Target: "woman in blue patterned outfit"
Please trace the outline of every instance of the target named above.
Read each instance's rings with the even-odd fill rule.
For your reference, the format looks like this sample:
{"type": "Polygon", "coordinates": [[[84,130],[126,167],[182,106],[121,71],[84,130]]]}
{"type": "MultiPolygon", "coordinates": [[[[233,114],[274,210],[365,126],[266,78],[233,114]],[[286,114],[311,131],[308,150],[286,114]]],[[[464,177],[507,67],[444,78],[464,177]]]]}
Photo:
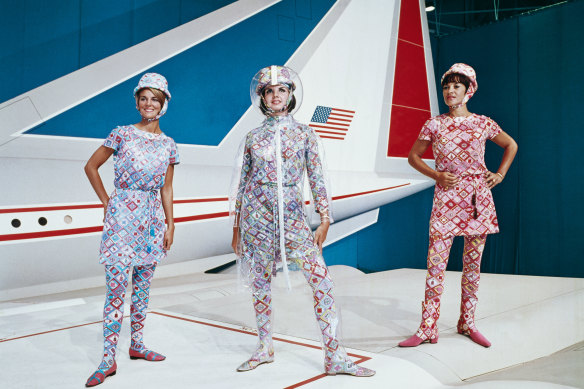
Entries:
{"type": "Polygon", "coordinates": [[[322,333],[325,372],[330,375],[347,374],[358,376],[372,376],[374,371],[357,365],[352,362],[339,342],[339,315],[332,293],[333,283],[321,253],[330,223],[330,193],[326,186],[319,138],[311,128],[294,120],[291,114],[299,107],[302,94],[300,81],[296,73],[287,67],[271,66],[260,70],[253,79],[251,89],[252,102],[266,117],[262,125],[247,134],[238,162],[231,198],[234,221],[232,246],[238,255],[239,274],[246,285],[251,287],[259,338],[258,347],[249,359],[238,367],[237,371],[249,371],[264,363],[269,363],[274,360],[271,291],[271,282],[277,268],[281,267],[289,287],[287,263],[292,261],[300,268],[313,291],[316,318],[322,333]],[[303,185],[306,173],[321,223],[313,235],[306,219],[303,196],[303,185]]]}
{"type": "Polygon", "coordinates": [[[86,164],[85,171],[93,188],[104,206],[104,226],[100,250],[100,263],[105,265],[107,291],[103,317],[104,350],[101,362],[96,372],[89,377],[85,386],[92,387],[102,383],[107,377],[115,374],[117,367],[115,358],[124,309],[124,299],[132,266],[131,345],[129,351],[130,359],[144,359],[150,361],[163,361],[165,357],[146,348],[143,342],[143,330],[149,298],[150,285],[157,263],[165,257],[173,242],[174,229],[173,208],[173,177],[174,165],[180,163],[175,142],[160,130],[159,118],[165,114],[171,97],[166,79],[157,73],[147,73],[140,80],[134,91],[136,106],[142,118],[140,123],[115,128],[86,164]],[[98,171],[99,167],[107,161],[114,154],[115,190],[108,196],[98,171]]]}

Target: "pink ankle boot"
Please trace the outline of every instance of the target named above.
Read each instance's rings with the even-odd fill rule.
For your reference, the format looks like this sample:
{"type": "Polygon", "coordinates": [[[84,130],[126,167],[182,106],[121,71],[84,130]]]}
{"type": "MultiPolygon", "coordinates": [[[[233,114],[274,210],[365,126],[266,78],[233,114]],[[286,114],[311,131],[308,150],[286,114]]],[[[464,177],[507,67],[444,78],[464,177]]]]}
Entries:
{"type": "Polygon", "coordinates": [[[471,325],[467,324],[462,316],[458,320],[457,329],[458,333],[469,336],[471,340],[480,345],[487,348],[491,346],[491,342],[483,335],[480,333],[474,324],[474,319],[471,325]]]}
{"type": "Polygon", "coordinates": [[[415,347],[427,341],[433,344],[437,343],[438,339],[438,329],[436,323],[439,317],[439,302],[438,304],[431,302],[426,303],[422,302],[422,321],[418,330],[414,335],[398,344],[401,347],[415,347]]]}

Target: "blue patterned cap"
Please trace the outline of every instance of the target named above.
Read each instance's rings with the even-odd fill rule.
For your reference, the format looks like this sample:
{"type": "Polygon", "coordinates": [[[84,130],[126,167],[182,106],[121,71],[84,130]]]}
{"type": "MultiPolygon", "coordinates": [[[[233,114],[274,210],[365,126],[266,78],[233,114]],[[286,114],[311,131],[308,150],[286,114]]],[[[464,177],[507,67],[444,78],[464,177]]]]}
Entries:
{"type": "Polygon", "coordinates": [[[141,90],[145,88],[152,88],[157,89],[163,92],[167,97],[162,108],[160,112],[155,119],[158,119],[165,114],[167,110],[168,104],[171,98],[171,94],[168,88],[168,83],[165,77],[157,73],[145,73],[141,78],[138,84],[134,90],[134,97],[136,97],[137,93],[141,90]]]}

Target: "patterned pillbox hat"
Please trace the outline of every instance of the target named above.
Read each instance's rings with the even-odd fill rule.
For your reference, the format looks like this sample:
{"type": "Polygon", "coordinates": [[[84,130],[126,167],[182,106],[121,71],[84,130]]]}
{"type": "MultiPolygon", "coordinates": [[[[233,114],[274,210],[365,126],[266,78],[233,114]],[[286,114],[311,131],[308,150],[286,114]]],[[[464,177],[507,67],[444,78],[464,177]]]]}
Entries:
{"type": "Polygon", "coordinates": [[[462,74],[468,77],[470,81],[470,84],[467,90],[462,104],[466,104],[470,98],[474,95],[478,89],[478,83],[477,83],[475,70],[470,66],[466,64],[462,63],[456,63],[451,66],[449,70],[444,73],[441,79],[441,83],[446,76],[453,73],[462,74]]]}
{"type": "Polygon", "coordinates": [[[154,120],[156,120],[163,116],[167,112],[168,103],[171,98],[171,94],[168,88],[168,83],[165,77],[157,73],[145,73],[141,78],[138,84],[134,90],[134,98],[140,90],[144,88],[152,88],[157,89],[163,92],[167,97],[161,110],[154,120]]]}

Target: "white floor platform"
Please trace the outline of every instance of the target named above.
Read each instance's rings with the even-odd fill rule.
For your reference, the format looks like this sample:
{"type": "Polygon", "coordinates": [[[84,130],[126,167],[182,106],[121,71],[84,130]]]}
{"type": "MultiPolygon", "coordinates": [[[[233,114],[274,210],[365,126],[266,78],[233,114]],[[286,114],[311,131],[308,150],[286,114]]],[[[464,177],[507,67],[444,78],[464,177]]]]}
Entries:
{"type": "MultiPolygon", "coordinates": [[[[474,388],[541,388],[584,387],[584,279],[514,276],[482,274],[477,326],[494,344],[487,350],[456,333],[460,287],[460,273],[448,273],[443,300],[439,342],[408,349],[397,348],[397,343],[412,334],[419,324],[425,271],[404,269],[366,275],[350,267],[332,266],[331,271],[336,284],[335,296],[342,309],[343,343],[356,360],[378,371],[373,378],[324,377],[318,332],[312,309],[312,295],[301,274],[292,272],[293,292],[285,292],[277,278],[274,288],[276,362],[246,373],[236,373],[235,368],[248,357],[256,345],[254,318],[249,291],[238,291],[235,274],[210,275],[199,273],[154,280],[145,336],[148,346],[168,357],[162,362],[131,361],[127,354],[129,343],[129,318],[125,318],[118,354],[118,373],[103,384],[102,388],[119,388],[137,385],[141,388],[296,388],[445,388],[459,386],[474,388]]],[[[0,303],[0,388],[80,388],[99,363],[101,348],[101,312],[103,304],[103,287],[0,303]]]]}

